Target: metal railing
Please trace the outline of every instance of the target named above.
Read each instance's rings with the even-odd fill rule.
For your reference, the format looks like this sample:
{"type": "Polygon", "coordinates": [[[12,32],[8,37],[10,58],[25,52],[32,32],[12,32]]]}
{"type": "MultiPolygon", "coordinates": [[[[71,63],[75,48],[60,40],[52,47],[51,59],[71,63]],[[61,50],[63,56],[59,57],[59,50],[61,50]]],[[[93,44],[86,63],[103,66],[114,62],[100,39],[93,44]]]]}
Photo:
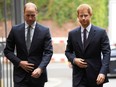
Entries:
{"type": "Polygon", "coordinates": [[[0,87],[13,87],[13,72],[12,74],[13,70],[13,66],[5,56],[4,57],[3,50],[5,46],[5,42],[3,41],[1,42],[0,43],[0,87]]]}

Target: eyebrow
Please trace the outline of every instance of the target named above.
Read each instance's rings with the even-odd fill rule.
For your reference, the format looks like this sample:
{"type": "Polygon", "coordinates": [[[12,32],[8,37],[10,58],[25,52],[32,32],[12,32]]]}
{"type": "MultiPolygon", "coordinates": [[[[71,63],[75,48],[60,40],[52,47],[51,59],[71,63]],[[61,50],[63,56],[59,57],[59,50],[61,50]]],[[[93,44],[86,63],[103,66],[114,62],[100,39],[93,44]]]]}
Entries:
{"type": "Polygon", "coordinates": [[[26,14],[26,16],[35,16],[35,14],[26,14]]]}

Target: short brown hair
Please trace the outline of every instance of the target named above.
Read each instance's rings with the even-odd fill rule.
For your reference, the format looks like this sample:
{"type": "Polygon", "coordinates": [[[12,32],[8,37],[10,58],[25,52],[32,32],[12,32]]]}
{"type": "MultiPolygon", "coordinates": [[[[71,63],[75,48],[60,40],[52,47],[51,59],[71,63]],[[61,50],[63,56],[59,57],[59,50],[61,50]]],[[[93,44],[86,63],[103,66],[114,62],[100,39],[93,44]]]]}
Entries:
{"type": "Polygon", "coordinates": [[[82,4],[78,6],[77,9],[77,15],[78,15],[80,10],[87,9],[89,14],[92,15],[92,9],[90,5],[86,4],[82,4]]]}
{"type": "Polygon", "coordinates": [[[37,7],[34,3],[30,2],[29,2],[25,4],[24,9],[24,13],[26,8],[28,5],[30,5],[34,6],[36,11],[37,11],[37,7]]]}

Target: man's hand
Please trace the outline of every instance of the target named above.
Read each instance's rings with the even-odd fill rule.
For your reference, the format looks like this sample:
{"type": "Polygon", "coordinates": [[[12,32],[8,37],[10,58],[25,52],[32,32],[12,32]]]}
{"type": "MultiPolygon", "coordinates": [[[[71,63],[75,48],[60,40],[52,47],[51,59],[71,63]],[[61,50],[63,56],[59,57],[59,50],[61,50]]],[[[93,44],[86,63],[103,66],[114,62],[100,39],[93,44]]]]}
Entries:
{"type": "Polygon", "coordinates": [[[97,81],[98,86],[99,85],[103,83],[105,79],[105,75],[103,74],[99,74],[96,81],[97,81]]]}
{"type": "Polygon", "coordinates": [[[74,62],[78,67],[83,68],[87,68],[87,63],[84,59],[80,58],[74,58],[74,62]]]}
{"type": "Polygon", "coordinates": [[[41,68],[37,68],[33,71],[31,76],[35,78],[39,78],[42,72],[42,69],[41,68]]]}
{"type": "Polygon", "coordinates": [[[34,64],[30,63],[27,62],[29,61],[21,61],[19,64],[19,66],[23,68],[26,72],[29,72],[34,70],[34,64]]]}

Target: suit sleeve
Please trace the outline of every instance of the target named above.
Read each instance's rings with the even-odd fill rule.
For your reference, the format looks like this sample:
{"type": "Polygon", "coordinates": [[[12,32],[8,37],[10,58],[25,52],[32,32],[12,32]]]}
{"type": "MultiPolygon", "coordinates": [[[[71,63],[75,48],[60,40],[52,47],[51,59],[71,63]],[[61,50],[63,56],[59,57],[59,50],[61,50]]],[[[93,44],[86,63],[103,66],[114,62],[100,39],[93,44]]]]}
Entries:
{"type": "Polygon", "coordinates": [[[4,52],[5,56],[15,65],[18,66],[20,61],[20,59],[14,54],[15,44],[15,40],[13,32],[15,30],[12,28],[6,41],[6,48],[5,46],[4,52]]]}
{"type": "Polygon", "coordinates": [[[105,31],[106,30],[104,30],[101,41],[101,48],[103,56],[102,65],[100,72],[101,73],[105,74],[106,76],[109,70],[110,54],[111,52],[110,47],[109,40],[107,35],[105,31]]]}
{"type": "Polygon", "coordinates": [[[65,54],[69,61],[73,64],[74,62],[74,58],[76,57],[73,49],[73,44],[71,43],[73,43],[71,39],[71,35],[69,31],[69,33],[67,42],[66,51],[65,49],[65,54]]]}
{"type": "Polygon", "coordinates": [[[42,60],[39,66],[40,68],[45,69],[49,62],[50,62],[53,52],[52,42],[51,37],[49,30],[48,28],[47,30],[44,43],[44,50],[42,60]]]}

